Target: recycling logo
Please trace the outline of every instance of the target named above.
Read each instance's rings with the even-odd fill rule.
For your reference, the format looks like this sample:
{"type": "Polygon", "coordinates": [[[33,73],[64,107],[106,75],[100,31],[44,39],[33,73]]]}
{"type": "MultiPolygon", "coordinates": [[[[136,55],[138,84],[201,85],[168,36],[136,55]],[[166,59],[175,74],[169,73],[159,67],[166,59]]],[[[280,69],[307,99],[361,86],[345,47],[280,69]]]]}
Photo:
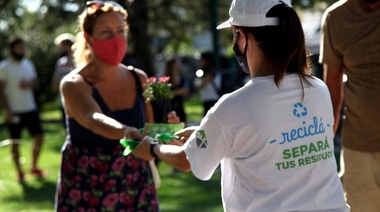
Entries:
{"type": "Polygon", "coordinates": [[[302,104],[298,102],[299,103],[294,104],[293,115],[297,117],[298,118],[302,117],[301,116],[303,117],[307,115],[307,108],[302,104]]]}
{"type": "Polygon", "coordinates": [[[206,148],[207,146],[207,141],[205,133],[203,130],[198,130],[196,133],[196,142],[198,147],[201,148],[206,148]]]}

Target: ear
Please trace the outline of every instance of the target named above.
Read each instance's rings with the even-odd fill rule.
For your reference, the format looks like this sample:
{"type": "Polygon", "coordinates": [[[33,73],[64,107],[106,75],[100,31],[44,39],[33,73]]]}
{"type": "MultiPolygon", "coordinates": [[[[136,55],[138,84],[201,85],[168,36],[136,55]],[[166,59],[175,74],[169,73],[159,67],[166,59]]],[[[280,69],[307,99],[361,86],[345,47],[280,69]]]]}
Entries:
{"type": "Polygon", "coordinates": [[[247,45],[248,39],[247,35],[243,30],[239,29],[236,31],[238,41],[238,43],[240,39],[240,42],[244,44],[244,46],[247,45]]]}
{"type": "Polygon", "coordinates": [[[92,45],[92,40],[90,35],[85,32],[83,34],[84,38],[89,45],[92,45]]]}

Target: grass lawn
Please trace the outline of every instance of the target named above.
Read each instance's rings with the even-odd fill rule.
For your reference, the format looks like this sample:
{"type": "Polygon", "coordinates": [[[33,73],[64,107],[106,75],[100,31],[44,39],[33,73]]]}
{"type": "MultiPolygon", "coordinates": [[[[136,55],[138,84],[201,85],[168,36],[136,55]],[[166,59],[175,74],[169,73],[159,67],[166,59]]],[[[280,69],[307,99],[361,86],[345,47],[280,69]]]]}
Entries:
{"type": "MultiPolygon", "coordinates": [[[[14,166],[11,159],[10,150],[9,146],[4,142],[0,142],[0,212],[33,211],[40,212],[53,211],[55,189],[60,163],[60,149],[64,141],[65,134],[60,122],[44,122],[45,138],[45,142],[39,163],[40,165],[48,174],[47,178],[43,180],[37,179],[31,176],[27,179],[26,183],[22,185],[18,183],[14,166]]],[[[222,207],[220,189],[220,173],[215,173],[211,180],[203,182],[195,178],[192,173],[174,173],[172,168],[164,163],[160,163],[158,167],[161,176],[162,184],[158,191],[158,195],[160,200],[160,206],[162,211],[223,211],[222,207]]],[[[29,169],[30,165],[31,145],[31,141],[26,132],[24,132],[21,146],[21,161],[25,170],[29,169]]],[[[191,99],[186,104],[186,111],[189,115],[189,121],[198,123],[201,118],[202,110],[197,100],[191,99]]],[[[41,113],[44,120],[56,119],[60,116],[58,110],[41,113]]],[[[4,126],[0,126],[0,141],[7,138],[7,132],[4,126]]],[[[3,116],[0,120],[3,121],[3,116]]]]}

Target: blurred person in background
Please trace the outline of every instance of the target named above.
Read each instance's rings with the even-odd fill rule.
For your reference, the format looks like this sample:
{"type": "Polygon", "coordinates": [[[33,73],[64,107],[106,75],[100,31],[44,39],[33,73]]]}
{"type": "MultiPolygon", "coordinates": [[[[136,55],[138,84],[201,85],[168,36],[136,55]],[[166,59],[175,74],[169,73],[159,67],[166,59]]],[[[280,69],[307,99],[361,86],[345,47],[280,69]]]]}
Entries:
{"type": "Polygon", "coordinates": [[[202,52],[200,59],[200,67],[203,72],[203,76],[202,76],[200,81],[196,84],[196,88],[200,91],[201,100],[203,105],[204,115],[206,115],[210,108],[212,108],[219,99],[220,98],[219,91],[221,87],[221,75],[218,71],[216,62],[214,54],[211,52],[202,52]]]}
{"type": "Polygon", "coordinates": [[[335,118],[334,133],[336,133],[339,125],[341,110],[344,101],[344,116],[341,135],[342,152],[340,173],[346,195],[347,201],[353,212],[380,212],[380,83],[380,0],[341,0],[334,4],[325,11],[322,21],[322,31],[320,57],[320,61],[324,66],[325,81],[330,91],[335,118]],[[343,77],[345,73],[348,79],[343,87],[343,77]]]}
{"type": "Polygon", "coordinates": [[[65,114],[59,90],[59,85],[62,78],[75,69],[75,63],[73,55],[72,45],[74,44],[75,40],[75,36],[69,33],[63,33],[56,37],[54,41],[54,44],[58,46],[59,50],[59,54],[60,56],[56,63],[54,72],[52,80],[52,88],[53,92],[57,93],[57,100],[60,107],[61,113],[61,117],[62,123],[65,129],[66,129],[66,125],[65,114]]]}
{"type": "Polygon", "coordinates": [[[165,75],[170,77],[169,82],[172,86],[171,88],[173,96],[171,100],[171,110],[174,110],[182,122],[186,123],[187,119],[186,118],[186,113],[184,109],[184,102],[189,96],[189,84],[187,80],[182,76],[182,65],[180,59],[176,58],[175,58],[168,60],[166,64],[165,75]]]}
{"type": "Polygon", "coordinates": [[[21,138],[22,131],[25,127],[29,132],[33,139],[32,158],[30,173],[39,177],[44,177],[45,174],[37,165],[43,142],[43,131],[37,105],[35,101],[34,91],[38,86],[38,77],[34,65],[29,59],[25,58],[26,52],[26,45],[23,39],[19,38],[15,38],[10,40],[9,44],[10,56],[0,63],[0,100],[4,108],[6,123],[12,142],[11,146],[12,158],[15,164],[18,174],[18,180],[22,183],[25,179],[25,174],[20,163],[20,159],[19,142],[21,138]]]}

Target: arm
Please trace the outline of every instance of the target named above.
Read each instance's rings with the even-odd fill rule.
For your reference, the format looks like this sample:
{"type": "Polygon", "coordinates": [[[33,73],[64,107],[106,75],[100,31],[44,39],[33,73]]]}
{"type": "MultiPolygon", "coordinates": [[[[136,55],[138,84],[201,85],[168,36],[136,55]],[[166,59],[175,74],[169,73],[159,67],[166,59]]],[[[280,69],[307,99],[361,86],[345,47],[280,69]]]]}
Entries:
{"type": "Polygon", "coordinates": [[[125,137],[132,137],[138,139],[142,139],[142,138],[139,132],[136,128],[127,126],[103,114],[99,106],[96,101],[92,97],[92,92],[91,88],[83,79],[79,74],[68,75],[62,80],[60,89],[65,103],[65,108],[69,117],[73,117],[82,125],[93,132],[102,136],[106,137],[110,139],[119,139],[125,137]]]}
{"type": "Polygon", "coordinates": [[[215,79],[214,78],[212,75],[208,74],[206,74],[202,81],[201,80],[200,84],[197,85],[197,88],[200,89],[204,87],[210,82],[215,79]]]}
{"type": "Polygon", "coordinates": [[[3,106],[5,111],[5,117],[7,122],[10,122],[12,119],[12,114],[9,105],[8,101],[5,95],[5,90],[6,82],[2,80],[0,80],[0,102],[3,106]]]}
{"type": "Polygon", "coordinates": [[[2,80],[0,80],[0,102],[4,107],[5,111],[10,111],[10,109],[7,99],[5,95],[5,90],[6,82],[2,80]]]}
{"type": "Polygon", "coordinates": [[[54,93],[55,91],[55,93],[59,91],[60,78],[58,72],[56,71],[55,70],[51,84],[51,88],[54,93]]]}
{"type": "Polygon", "coordinates": [[[145,104],[145,105],[146,121],[150,123],[154,123],[154,118],[152,106],[150,102],[146,101],[145,104]]]}
{"type": "Polygon", "coordinates": [[[34,64],[28,60],[28,63],[27,63],[29,66],[28,70],[29,68],[31,72],[30,74],[32,75],[28,75],[28,77],[23,79],[23,78],[20,79],[19,84],[20,88],[25,90],[26,89],[30,89],[35,90],[38,88],[39,84],[38,77],[34,64]]]}
{"type": "MultiPolygon", "coordinates": [[[[154,123],[154,116],[152,106],[150,102],[146,100],[145,101],[145,112],[146,122],[154,123]]],[[[140,84],[142,85],[143,93],[146,89],[146,84],[148,77],[146,73],[142,70],[135,68],[134,67],[134,71],[138,74],[137,75],[140,80],[140,84]]]]}
{"type": "Polygon", "coordinates": [[[193,132],[199,128],[199,126],[192,126],[188,127],[176,132],[175,135],[176,135],[183,139],[187,140],[193,132]]]}
{"type": "Polygon", "coordinates": [[[39,82],[38,84],[38,79],[36,78],[32,78],[34,79],[26,80],[20,80],[19,86],[23,89],[33,89],[33,90],[38,88],[39,82]]]}
{"type": "Polygon", "coordinates": [[[191,168],[190,164],[186,157],[187,157],[185,152],[182,146],[172,145],[163,144],[159,144],[154,146],[153,150],[156,155],[163,161],[175,168],[176,168],[184,172],[188,172],[192,169],[191,168]]]}
{"type": "Polygon", "coordinates": [[[337,130],[339,125],[340,118],[340,114],[343,102],[344,97],[343,82],[343,75],[344,71],[342,65],[332,65],[324,64],[324,80],[329,90],[332,102],[335,121],[334,122],[333,132],[336,133],[337,130]]]}
{"type": "MultiPolygon", "coordinates": [[[[186,154],[183,147],[181,146],[172,145],[168,144],[156,144],[158,145],[154,145],[153,151],[160,159],[161,160],[170,165],[180,170],[185,172],[189,172],[191,169],[189,161],[186,158],[186,154]]],[[[150,146],[153,141],[154,141],[152,137],[146,136],[135,149],[132,153],[137,157],[147,160],[152,160],[154,159],[152,155],[150,155],[150,146]]]]}
{"type": "Polygon", "coordinates": [[[182,96],[186,98],[187,96],[188,98],[189,93],[189,89],[186,87],[182,87],[177,89],[172,90],[173,95],[176,96],[182,96]]]}

